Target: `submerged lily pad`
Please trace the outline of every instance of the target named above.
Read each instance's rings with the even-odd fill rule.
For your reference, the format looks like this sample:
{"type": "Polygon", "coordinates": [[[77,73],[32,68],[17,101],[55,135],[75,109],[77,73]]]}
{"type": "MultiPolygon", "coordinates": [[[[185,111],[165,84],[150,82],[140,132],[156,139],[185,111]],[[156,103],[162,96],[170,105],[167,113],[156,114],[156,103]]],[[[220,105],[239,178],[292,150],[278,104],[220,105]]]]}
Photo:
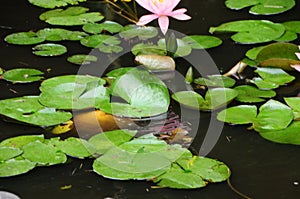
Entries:
{"type": "Polygon", "coordinates": [[[222,44],[222,40],[217,37],[205,35],[190,35],[182,38],[183,41],[188,44],[194,49],[207,49],[211,48],[216,47],[222,44]]]}
{"type": "Polygon", "coordinates": [[[21,160],[11,159],[0,163],[0,177],[7,177],[19,175],[25,173],[26,173],[36,167],[36,163],[32,162],[28,160],[21,160]]]}
{"type": "Polygon", "coordinates": [[[67,48],[64,46],[60,44],[48,43],[44,44],[41,44],[34,47],[33,48],[33,54],[40,56],[58,56],[63,54],[67,52],[67,48]]]}
{"type": "Polygon", "coordinates": [[[158,34],[157,28],[149,26],[142,26],[132,25],[128,25],[123,28],[123,30],[119,33],[120,37],[121,37],[125,39],[132,39],[136,37],[137,37],[141,40],[144,40],[153,38],[157,36],[158,34]]]}
{"type": "Polygon", "coordinates": [[[50,126],[59,124],[67,121],[72,118],[72,114],[68,112],[56,111],[56,108],[49,108],[44,106],[39,103],[39,96],[25,96],[23,97],[14,98],[10,99],[0,100],[0,114],[4,115],[13,119],[30,124],[41,126],[50,126]]]}
{"type": "Polygon", "coordinates": [[[261,102],[266,100],[262,98],[271,98],[275,96],[276,96],[276,92],[272,90],[261,90],[251,86],[247,85],[240,85],[242,86],[235,87],[234,90],[238,91],[238,95],[235,99],[241,102],[250,102],[248,103],[261,102]]]}
{"type": "Polygon", "coordinates": [[[281,24],[265,20],[241,20],[239,21],[235,21],[224,23],[216,27],[211,27],[209,30],[210,33],[221,32],[231,32],[235,33],[231,38],[235,41],[239,43],[246,44],[251,44],[267,42],[278,39],[279,38],[283,35],[285,31],[285,27],[281,24]]]}
{"type": "Polygon", "coordinates": [[[234,86],[235,82],[235,80],[229,77],[221,75],[208,75],[207,78],[198,78],[194,80],[194,83],[205,86],[212,87],[224,87],[228,88],[234,86]]]}
{"type": "Polygon", "coordinates": [[[84,31],[93,34],[98,34],[104,32],[102,31],[106,31],[112,34],[120,32],[123,28],[123,26],[116,22],[110,21],[105,21],[105,22],[98,24],[100,23],[89,23],[84,25],[83,28],[84,31]]]}
{"type": "Polygon", "coordinates": [[[88,0],[28,0],[31,4],[41,7],[45,8],[49,8],[51,9],[57,7],[61,7],[69,5],[76,5],[80,3],[78,2],[84,2],[88,0]]]}
{"type": "Polygon", "coordinates": [[[103,79],[96,77],[92,76],[76,75],[68,75],[64,76],[59,76],[48,79],[42,82],[40,89],[42,92],[39,98],[40,103],[44,105],[49,107],[53,107],[59,109],[80,109],[92,107],[96,107],[99,108],[103,103],[107,103],[109,100],[109,96],[107,91],[105,87],[103,86],[105,82],[103,79]]]}
{"type": "Polygon", "coordinates": [[[81,65],[90,64],[91,62],[95,62],[99,59],[95,56],[91,55],[77,54],[78,55],[73,55],[67,58],[67,61],[74,64],[81,65]]]}
{"type": "Polygon", "coordinates": [[[218,120],[229,123],[234,124],[247,124],[252,123],[255,121],[257,114],[257,107],[253,105],[241,105],[239,106],[231,107],[222,111],[218,113],[217,118],[218,120]]]}
{"type": "Polygon", "coordinates": [[[10,81],[14,83],[27,83],[41,80],[43,77],[43,72],[40,72],[42,71],[36,69],[22,68],[19,68],[10,70],[4,72],[2,76],[4,80],[10,81]]]}
{"type": "Polygon", "coordinates": [[[225,3],[226,7],[233,9],[238,10],[251,6],[251,8],[249,11],[249,13],[257,15],[265,15],[278,14],[286,11],[289,10],[295,6],[295,0],[272,0],[274,1],[266,0],[226,0],[225,3]]]}
{"type": "Polygon", "coordinates": [[[4,40],[10,44],[23,45],[28,45],[37,44],[42,42],[46,40],[44,39],[46,38],[38,36],[35,32],[30,31],[28,32],[23,32],[13,33],[7,36],[6,36],[4,40]]]}

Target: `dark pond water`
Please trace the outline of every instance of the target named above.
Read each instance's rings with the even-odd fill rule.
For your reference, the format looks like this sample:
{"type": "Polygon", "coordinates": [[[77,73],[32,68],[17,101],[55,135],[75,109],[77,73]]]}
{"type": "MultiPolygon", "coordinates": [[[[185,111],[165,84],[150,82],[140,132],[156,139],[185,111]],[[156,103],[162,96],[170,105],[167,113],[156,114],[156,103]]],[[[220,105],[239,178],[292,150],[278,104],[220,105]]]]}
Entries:
{"type": "MultiPolygon", "coordinates": [[[[212,184],[205,188],[192,190],[151,189],[152,183],[141,181],[118,181],[105,179],[90,171],[92,162],[88,160],[72,160],[66,164],[44,168],[37,168],[25,175],[0,179],[0,189],[15,193],[24,199],[39,198],[69,198],[78,199],[87,198],[91,199],[100,198],[130,199],[135,198],[177,198],[228,199],[241,198],[229,188],[226,182],[217,184],[212,184]],[[71,189],[61,191],[60,186],[72,185],[71,189]]],[[[262,199],[269,198],[282,198],[295,199],[300,197],[300,188],[297,184],[300,180],[300,159],[298,146],[281,145],[264,140],[255,132],[246,130],[246,126],[225,126],[217,143],[208,156],[225,162],[232,170],[231,184],[241,192],[254,198],[262,199]]],[[[25,0],[2,1],[0,12],[0,67],[7,69],[25,67],[37,68],[44,71],[51,67],[51,72],[46,74],[46,79],[53,76],[77,73],[78,67],[66,62],[67,55],[55,58],[42,58],[32,55],[30,47],[9,45],[4,42],[3,38],[8,34],[15,32],[41,29],[47,25],[39,20],[37,16],[46,10],[31,5],[25,0]]],[[[180,5],[188,8],[188,13],[194,18],[186,23],[171,20],[171,28],[185,34],[208,34],[209,26],[215,26],[223,22],[241,19],[267,19],[277,22],[292,20],[299,20],[300,1],[297,1],[298,5],[289,12],[274,16],[253,16],[244,11],[231,11],[226,9],[222,0],[193,1],[184,0],[180,5]]],[[[225,43],[221,46],[207,51],[221,70],[225,71],[244,57],[244,52],[253,46],[241,46],[231,41],[228,36],[222,36],[225,43]]],[[[39,83],[23,85],[14,85],[0,80],[1,95],[0,99],[4,99],[26,95],[34,95],[39,94],[39,83]]],[[[17,135],[28,134],[39,134],[43,132],[41,128],[26,126],[21,124],[9,123],[0,120],[0,140],[17,135]]],[[[88,52],[88,49],[82,48],[78,43],[70,42],[65,42],[69,49],[69,54],[88,52]]],[[[201,145],[202,136],[200,132],[193,144],[196,149],[201,145]]],[[[99,4],[93,2],[86,5],[97,7],[105,11],[99,4]]],[[[283,90],[284,95],[294,95],[296,91],[289,91],[283,90]]],[[[200,116],[205,119],[210,117],[206,112],[200,116]]],[[[191,111],[187,117],[192,119],[195,112],[191,111]]],[[[206,128],[204,125],[199,131],[206,128]]],[[[155,21],[152,25],[156,25],[155,21]]]]}

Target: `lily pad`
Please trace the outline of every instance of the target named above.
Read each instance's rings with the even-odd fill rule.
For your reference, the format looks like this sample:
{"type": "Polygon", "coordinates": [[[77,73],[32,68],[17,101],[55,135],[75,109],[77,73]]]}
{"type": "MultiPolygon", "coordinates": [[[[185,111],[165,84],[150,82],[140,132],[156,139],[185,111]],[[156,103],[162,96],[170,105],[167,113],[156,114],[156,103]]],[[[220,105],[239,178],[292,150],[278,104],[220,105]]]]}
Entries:
{"type": "Polygon", "coordinates": [[[68,26],[83,25],[89,23],[97,22],[102,20],[104,17],[101,13],[97,12],[86,12],[90,9],[82,7],[70,7],[65,10],[61,9],[59,9],[51,10],[41,14],[40,19],[52,25],[59,25],[68,26]]]}
{"type": "Polygon", "coordinates": [[[2,76],[4,80],[10,81],[14,83],[28,83],[38,81],[42,79],[43,77],[43,72],[40,72],[42,71],[36,69],[22,68],[17,68],[19,69],[14,69],[6,71],[2,76]]]}
{"type": "Polygon", "coordinates": [[[104,154],[107,151],[113,147],[119,146],[120,145],[131,140],[137,132],[136,131],[124,130],[112,130],[114,131],[109,131],[102,133],[96,135],[92,137],[87,141],[96,148],[96,153],[100,155],[104,154]]]}
{"type": "Polygon", "coordinates": [[[283,99],[285,100],[285,101],[288,105],[288,106],[292,108],[294,114],[294,118],[295,120],[299,120],[300,118],[300,98],[298,97],[287,97],[283,99]]]}
{"type": "Polygon", "coordinates": [[[241,105],[239,106],[231,107],[222,111],[218,113],[217,118],[218,120],[229,123],[234,124],[246,124],[253,123],[257,115],[257,107],[253,105],[241,105]]]}
{"type": "Polygon", "coordinates": [[[84,25],[83,28],[84,31],[93,34],[98,34],[104,32],[102,31],[106,31],[112,34],[120,32],[123,28],[123,26],[116,22],[110,21],[105,21],[105,22],[98,24],[100,23],[89,23],[84,25]]]}
{"type": "Polygon", "coordinates": [[[209,30],[210,33],[221,32],[231,32],[236,33],[230,38],[236,42],[243,44],[251,44],[267,42],[278,39],[279,38],[283,35],[285,31],[285,27],[281,24],[265,20],[242,20],[238,21],[235,21],[224,23],[216,27],[211,27],[209,30]]]}
{"type": "Polygon", "coordinates": [[[38,36],[35,32],[30,31],[28,32],[23,32],[13,33],[5,37],[5,41],[10,44],[23,45],[29,45],[41,43],[46,40],[44,39],[46,38],[38,36]]]}
{"type": "Polygon", "coordinates": [[[300,127],[300,123],[299,121],[295,121],[297,122],[294,122],[286,128],[281,130],[269,130],[261,129],[259,130],[260,136],[264,137],[263,138],[273,142],[284,144],[287,144],[300,145],[300,130],[299,132],[300,127]]]}
{"type": "Polygon", "coordinates": [[[40,103],[46,106],[50,107],[54,107],[58,109],[81,109],[86,108],[95,107],[99,108],[103,103],[107,103],[109,100],[109,96],[107,90],[103,85],[106,82],[102,79],[97,77],[92,76],[76,75],[67,75],[65,76],[59,76],[48,79],[42,82],[40,89],[42,92],[39,98],[40,103]]]}
{"type": "Polygon", "coordinates": [[[251,49],[247,51],[245,55],[250,59],[252,60],[256,60],[256,58],[258,54],[265,46],[259,46],[261,47],[257,47],[251,48],[251,49]]]}
{"type": "Polygon", "coordinates": [[[251,86],[247,85],[240,85],[242,86],[235,87],[234,90],[238,91],[238,95],[235,99],[241,102],[252,103],[265,101],[266,100],[262,98],[271,98],[275,96],[276,96],[276,92],[272,90],[261,90],[251,86]]]}
{"type": "Polygon", "coordinates": [[[131,50],[132,53],[137,56],[138,55],[166,55],[166,47],[164,46],[160,46],[152,44],[146,44],[141,43],[134,45],[131,50]]]}
{"type": "Polygon", "coordinates": [[[39,37],[43,37],[48,41],[55,41],[70,40],[75,41],[80,40],[85,37],[89,35],[84,32],[78,31],[70,31],[65,29],[57,28],[45,28],[38,31],[37,34],[39,37]]]}
{"type": "Polygon", "coordinates": [[[33,54],[40,56],[58,56],[63,54],[67,52],[67,48],[64,46],[60,44],[48,43],[44,44],[41,44],[34,47],[33,48],[33,54]]]}
{"type": "Polygon", "coordinates": [[[57,7],[61,7],[69,5],[76,5],[80,3],[80,2],[84,2],[88,0],[27,0],[32,4],[40,7],[53,9],[53,8],[57,7]]]}
{"type": "Polygon", "coordinates": [[[135,68],[136,67],[120,67],[122,68],[118,68],[111,71],[106,74],[107,77],[112,78],[117,78],[125,74],[131,70],[135,68]]]}
{"type": "Polygon", "coordinates": [[[125,39],[132,39],[136,37],[140,38],[138,39],[141,40],[145,40],[153,38],[157,36],[158,34],[157,28],[149,26],[142,26],[132,25],[128,25],[123,28],[123,30],[119,33],[120,37],[121,37],[125,39]]]}
{"type": "Polygon", "coordinates": [[[90,62],[95,62],[99,59],[95,56],[91,55],[77,54],[78,55],[73,55],[67,58],[67,61],[71,63],[79,65],[84,65],[92,63],[90,62]]]}
{"type": "Polygon", "coordinates": [[[44,136],[42,135],[22,135],[24,136],[19,136],[6,139],[1,142],[0,141],[0,146],[3,147],[12,147],[21,149],[23,146],[29,143],[36,141],[44,142],[44,136]]]}
{"type": "Polygon", "coordinates": [[[194,80],[194,83],[205,86],[212,87],[224,87],[228,88],[234,86],[235,82],[235,80],[229,77],[221,75],[208,75],[207,78],[198,78],[194,80]]]}
{"type": "Polygon", "coordinates": [[[24,152],[18,148],[10,147],[2,147],[4,146],[0,147],[0,165],[1,163],[2,162],[13,158],[17,156],[18,156],[24,152]]]}
{"type": "Polygon", "coordinates": [[[295,0],[271,0],[273,1],[267,0],[226,0],[225,3],[226,7],[233,9],[238,10],[251,6],[251,8],[249,11],[249,13],[257,15],[265,15],[278,14],[286,11],[289,10],[295,6],[295,0]]]}
{"type": "Polygon", "coordinates": [[[193,91],[179,91],[181,92],[177,92],[172,95],[172,98],[178,102],[183,105],[191,108],[196,109],[198,110],[202,103],[203,104],[205,102],[204,98],[199,94],[193,91]]]}
{"type": "MultiPolygon", "coordinates": [[[[190,54],[192,50],[192,48],[189,44],[185,42],[181,39],[176,39],[177,43],[177,48],[176,52],[173,52],[175,57],[182,57],[186,56],[190,54]]],[[[158,46],[162,48],[165,48],[166,50],[166,44],[165,39],[160,39],[158,42],[158,46]]]]}
{"type": "Polygon", "coordinates": [[[55,147],[38,141],[33,142],[26,144],[28,145],[23,146],[23,157],[28,160],[36,163],[39,165],[46,165],[44,166],[65,163],[67,159],[66,155],[60,151],[55,147]]]}
{"type": "Polygon", "coordinates": [[[50,126],[59,124],[67,121],[72,118],[72,114],[68,112],[56,111],[56,108],[49,108],[44,106],[39,103],[39,96],[25,96],[23,97],[14,98],[10,99],[0,100],[0,114],[4,115],[13,119],[30,124],[41,126],[50,126]]]}
{"type": "Polygon", "coordinates": [[[114,52],[117,53],[121,52],[123,49],[119,44],[121,43],[120,39],[114,36],[107,35],[101,34],[97,34],[99,35],[92,35],[84,38],[80,41],[82,45],[92,48],[98,48],[101,52],[108,53],[114,52]]]}
{"type": "Polygon", "coordinates": [[[298,37],[297,33],[290,31],[286,30],[284,34],[279,38],[274,41],[283,42],[288,42],[296,40],[298,37]]]}
{"type": "Polygon", "coordinates": [[[194,49],[207,49],[211,48],[216,47],[222,44],[222,40],[217,37],[205,35],[190,35],[182,38],[183,41],[188,44],[194,49]]]}
{"type": "Polygon", "coordinates": [[[274,89],[279,87],[279,85],[275,83],[271,82],[267,81],[269,80],[263,80],[262,78],[256,77],[258,78],[254,78],[248,81],[256,85],[259,89],[264,90],[269,90],[274,89]]]}
{"type": "Polygon", "coordinates": [[[0,177],[7,177],[14,176],[26,173],[34,168],[35,168],[36,163],[34,163],[28,160],[21,160],[11,159],[4,162],[0,163],[0,177]]]}
{"type": "Polygon", "coordinates": [[[260,67],[256,69],[255,72],[258,73],[261,78],[265,81],[269,82],[274,83],[280,86],[280,85],[284,85],[293,81],[294,79],[295,81],[295,77],[290,75],[283,70],[279,68],[272,68],[260,67]]]}
{"type": "Polygon", "coordinates": [[[259,132],[260,132],[261,128],[263,130],[279,130],[287,128],[293,120],[294,118],[293,112],[291,108],[280,102],[271,99],[260,107],[259,110],[259,114],[258,114],[256,119],[253,124],[255,130],[259,132]]]}

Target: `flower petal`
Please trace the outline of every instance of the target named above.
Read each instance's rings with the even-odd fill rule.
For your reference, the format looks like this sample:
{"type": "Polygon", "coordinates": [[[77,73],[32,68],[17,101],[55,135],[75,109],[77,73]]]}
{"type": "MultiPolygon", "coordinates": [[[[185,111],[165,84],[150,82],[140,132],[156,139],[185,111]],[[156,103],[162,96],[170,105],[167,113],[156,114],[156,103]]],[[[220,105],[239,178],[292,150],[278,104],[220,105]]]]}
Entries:
{"type": "Polygon", "coordinates": [[[158,18],[158,16],[154,14],[151,14],[147,15],[143,15],[136,24],[137,25],[145,25],[158,18]]]}
{"type": "Polygon", "coordinates": [[[135,0],[136,2],[137,3],[144,8],[149,11],[153,13],[157,12],[155,11],[157,10],[154,10],[152,6],[151,7],[152,1],[150,0],[135,0]]]}
{"type": "Polygon", "coordinates": [[[300,60],[300,53],[295,53],[298,59],[300,60]]]}
{"type": "Polygon", "coordinates": [[[290,65],[291,67],[300,72],[300,65],[298,64],[294,64],[296,65],[290,65]]]}
{"type": "Polygon", "coordinates": [[[167,16],[160,16],[158,19],[159,26],[163,34],[165,35],[168,29],[169,25],[169,20],[167,16]]]}
{"type": "Polygon", "coordinates": [[[181,0],[164,0],[165,3],[166,1],[165,6],[164,8],[167,9],[164,11],[170,12],[178,5],[181,0]]]}
{"type": "Polygon", "coordinates": [[[185,8],[181,8],[181,9],[176,10],[170,13],[169,16],[170,16],[176,19],[181,20],[188,20],[192,18],[188,15],[184,14],[187,10],[185,8]]]}

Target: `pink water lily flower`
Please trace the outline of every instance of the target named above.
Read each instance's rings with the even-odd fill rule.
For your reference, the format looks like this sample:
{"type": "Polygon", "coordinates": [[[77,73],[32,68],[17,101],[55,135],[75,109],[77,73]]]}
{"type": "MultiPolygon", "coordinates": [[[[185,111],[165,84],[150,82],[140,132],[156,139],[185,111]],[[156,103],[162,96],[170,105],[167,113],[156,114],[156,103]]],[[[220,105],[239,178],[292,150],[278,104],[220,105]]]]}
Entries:
{"type": "MultiPolygon", "coordinates": [[[[300,72],[300,64],[294,64],[292,65],[291,66],[291,67],[300,72]]],[[[298,59],[300,60],[300,53],[297,52],[295,53],[298,59]]],[[[298,46],[298,47],[300,51],[300,46],[298,46]]]]}
{"type": "Polygon", "coordinates": [[[184,8],[173,10],[178,4],[181,0],[136,0],[137,3],[144,8],[153,13],[154,14],[150,14],[142,16],[137,23],[137,25],[145,25],[152,21],[156,19],[158,19],[159,26],[164,35],[167,31],[169,26],[169,16],[178,20],[188,20],[192,18],[184,13],[188,10],[184,8]]]}

